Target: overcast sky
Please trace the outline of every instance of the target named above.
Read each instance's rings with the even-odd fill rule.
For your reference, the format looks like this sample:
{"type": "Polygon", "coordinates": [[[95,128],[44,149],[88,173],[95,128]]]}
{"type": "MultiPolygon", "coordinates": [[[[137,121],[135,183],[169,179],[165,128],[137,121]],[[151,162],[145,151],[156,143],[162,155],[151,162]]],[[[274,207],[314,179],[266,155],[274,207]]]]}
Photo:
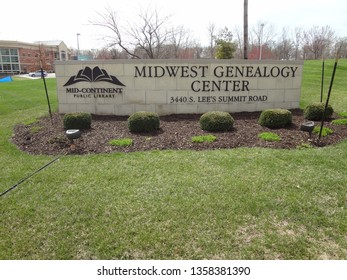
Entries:
{"type": "MultiPolygon", "coordinates": [[[[0,21],[0,40],[14,40],[28,42],[52,40],[63,40],[70,48],[77,48],[77,33],[81,34],[79,38],[80,49],[92,49],[101,48],[104,44],[101,39],[104,30],[91,25],[90,22],[99,19],[97,13],[103,13],[107,7],[112,7],[118,14],[121,21],[130,22],[136,20],[140,11],[149,7],[156,8],[160,16],[172,15],[171,20],[173,26],[181,25],[190,30],[193,37],[203,45],[207,44],[208,37],[207,28],[209,23],[213,23],[219,28],[226,26],[231,30],[236,26],[243,27],[243,0],[214,0],[208,1],[186,0],[124,0],[62,0],[58,1],[36,0],[32,1],[24,0],[16,0],[2,5],[0,21]]],[[[288,1],[274,0],[249,0],[249,23],[250,27],[260,21],[266,22],[275,26],[279,36],[283,27],[289,27],[293,29],[297,27],[310,28],[315,25],[320,26],[329,25],[339,37],[347,37],[347,0],[292,0],[288,1]]]]}

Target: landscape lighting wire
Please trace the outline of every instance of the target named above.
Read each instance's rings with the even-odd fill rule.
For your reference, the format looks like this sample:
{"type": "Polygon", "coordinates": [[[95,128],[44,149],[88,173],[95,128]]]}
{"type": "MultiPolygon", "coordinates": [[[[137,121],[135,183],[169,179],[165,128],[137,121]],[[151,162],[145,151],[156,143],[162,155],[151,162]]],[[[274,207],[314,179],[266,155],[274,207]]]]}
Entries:
{"type": "Polygon", "coordinates": [[[18,186],[22,183],[28,179],[41,171],[56,161],[62,156],[66,154],[67,153],[61,153],[61,154],[43,166],[34,172],[22,179],[14,185],[2,193],[1,192],[0,197],[4,196],[6,194],[17,187],[18,186]]]}

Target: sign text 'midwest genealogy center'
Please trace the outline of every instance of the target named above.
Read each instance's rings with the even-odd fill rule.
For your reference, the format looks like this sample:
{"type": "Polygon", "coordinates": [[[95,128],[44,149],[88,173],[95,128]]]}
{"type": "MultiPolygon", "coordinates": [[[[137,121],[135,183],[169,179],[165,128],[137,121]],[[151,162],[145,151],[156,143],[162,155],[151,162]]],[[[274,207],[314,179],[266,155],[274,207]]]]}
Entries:
{"type": "Polygon", "coordinates": [[[56,63],[57,89],[60,113],[85,112],[102,115],[130,115],[138,111],[146,111],[155,112],[160,115],[193,113],[204,113],[208,111],[248,112],[274,108],[294,109],[299,107],[302,73],[302,62],[292,61],[252,61],[230,60],[107,60],[103,61],[69,61],[56,63]]]}

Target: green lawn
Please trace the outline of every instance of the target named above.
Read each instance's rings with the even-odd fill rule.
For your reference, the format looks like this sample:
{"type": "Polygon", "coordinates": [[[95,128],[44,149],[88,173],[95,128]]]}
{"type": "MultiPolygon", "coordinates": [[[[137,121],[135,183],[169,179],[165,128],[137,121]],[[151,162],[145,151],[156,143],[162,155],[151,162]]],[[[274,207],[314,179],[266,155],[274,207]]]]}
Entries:
{"type": "MultiPolygon", "coordinates": [[[[0,259],[347,259],[347,253],[347,160],[347,140],[334,147],[288,150],[277,150],[258,148],[247,148],[213,151],[160,151],[80,156],[65,156],[0,198],[0,259]]],[[[42,80],[16,80],[12,83],[0,84],[0,193],[54,158],[49,156],[31,156],[19,151],[10,141],[13,124],[31,122],[48,112],[42,80]]],[[[320,98],[321,61],[310,61],[305,63],[301,107],[320,98]]],[[[341,60],[339,64],[330,103],[339,112],[347,111],[347,60],[341,60]]],[[[53,109],[57,108],[54,79],[47,80],[53,109]]],[[[333,61],[327,61],[325,93],[328,87],[333,61]]]]}

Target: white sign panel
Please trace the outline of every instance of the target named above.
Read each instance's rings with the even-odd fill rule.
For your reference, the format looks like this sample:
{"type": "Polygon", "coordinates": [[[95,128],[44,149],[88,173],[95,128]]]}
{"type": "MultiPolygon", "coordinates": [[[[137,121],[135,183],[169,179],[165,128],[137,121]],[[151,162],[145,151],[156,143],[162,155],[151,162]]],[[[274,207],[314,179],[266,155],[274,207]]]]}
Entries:
{"type": "Polygon", "coordinates": [[[103,115],[130,115],[138,111],[148,111],[155,112],[161,115],[189,113],[204,113],[208,111],[225,111],[229,112],[256,111],[272,108],[294,109],[299,108],[303,62],[281,61],[208,60],[106,60],[104,61],[69,61],[56,63],[57,89],[60,113],[79,112],[87,112],[103,115]]]}

